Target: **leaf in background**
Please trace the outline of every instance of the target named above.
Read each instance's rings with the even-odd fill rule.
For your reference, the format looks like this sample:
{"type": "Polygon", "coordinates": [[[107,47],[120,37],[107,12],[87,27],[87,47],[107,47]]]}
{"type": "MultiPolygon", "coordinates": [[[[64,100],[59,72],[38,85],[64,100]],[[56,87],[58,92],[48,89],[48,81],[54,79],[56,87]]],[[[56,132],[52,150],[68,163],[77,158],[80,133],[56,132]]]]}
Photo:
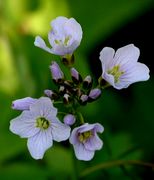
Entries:
{"type": "Polygon", "coordinates": [[[6,160],[7,160],[12,157],[15,156],[16,156],[21,153],[21,152],[25,150],[26,146],[26,140],[21,139],[15,135],[14,135],[8,130],[3,129],[3,130],[0,131],[0,139],[1,145],[0,152],[1,156],[0,157],[0,164],[6,160]]]}
{"type": "MultiPolygon", "coordinates": [[[[118,29],[127,23],[132,19],[138,16],[153,6],[153,0],[132,0],[134,1],[127,0],[123,1],[119,0],[114,1],[112,0],[101,0],[91,1],[85,0],[83,1],[68,1],[70,6],[71,15],[78,20],[83,28],[84,34],[84,38],[81,46],[85,52],[89,51],[92,48],[101,40],[102,41],[118,29]]],[[[98,54],[97,57],[99,56],[98,54]]]]}
{"type": "Polygon", "coordinates": [[[70,15],[67,1],[65,0],[61,0],[60,2],[56,0],[48,1],[50,0],[48,0],[39,1],[39,2],[37,6],[37,10],[36,8],[35,11],[25,11],[25,15],[23,21],[21,22],[21,26],[23,30],[26,34],[37,35],[39,35],[38,34],[42,36],[43,34],[46,38],[47,36],[47,34],[51,27],[50,26],[50,21],[56,17],[61,15],[65,16],[69,16],[70,15]]]}
{"type": "Polygon", "coordinates": [[[49,176],[49,172],[43,167],[44,168],[34,165],[32,165],[28,163],[27,164],[25,163],[13,163],[15,164],[10,164],[12,165],[2,167],[0,173],[0,178],[6,180],[13,180],[11,179],[20,180],[26,180],[30,179],[29,180],[33,179],[42,180],[46,180],[49,176]]]}
{"type": "Polygon", "coordinates": [[[135,99],[133,105],[133,109],[136,111],[133,111],[134,119],[133,124],[131,124],[131,128],[132,134],[133,139],[145,149],[143,150],[146,150],[147,155],[149,155],[151,151],[153,154],[154,148],[154,144],[151,142],[153,142],[154,132],[153,127],[154,129],[154,121],[153,104],[154,94],[153,96],[154,88],[153,84],[154,80],[152,76],[149,82],[149,83],[144,82],[146,83],[139,84],[135,86],[134,93],[135,99]]]}
{"type": "Polygon", "coordinates": [[[123,159],[133,160],[140,159],[143,153],[143,152],[139,147],[138,149],[135,143],[134,145],[131,139],[131,135],[126,133],[120,133],[118,134],[117,132],[116,136],[114,135],[113,134],[110,138],[110,148],[112,149],[112,153],[113,157],[117,159],[118,157],[118,159],[125,158],[123,159]]]}
{"type": "Polygon", "coordinates": [[[0,35],[0,91],[4,92],[10,95],[10,94],[14,94],[17,89],[19,86],[19,80],[18,75],[15,68],[15,64],[14,64],[12,55],[11,48],[8,42],[8,38],[6,36],[0,35]]]}
{"type": "Polygon", "coordinates": [[[55,173],[55,176],[57,173],[57,177],[61,177],[65,175],[68,176],[70,176],[72,174],[73,168],[72,155],[70,149],[62,148],[64,147],[54,145],[47,153],[45,157],[45,159],[49,169],[50,170],[55,173]]]}

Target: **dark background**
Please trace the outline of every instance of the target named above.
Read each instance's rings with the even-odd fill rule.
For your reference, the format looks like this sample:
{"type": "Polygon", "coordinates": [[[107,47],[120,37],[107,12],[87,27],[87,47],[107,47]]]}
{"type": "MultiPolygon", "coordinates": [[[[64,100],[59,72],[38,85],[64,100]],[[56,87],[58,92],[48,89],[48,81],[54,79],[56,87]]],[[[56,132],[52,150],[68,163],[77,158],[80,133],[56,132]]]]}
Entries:
{"type": "MultiPolygon", "coordinates": [[[[19,1],[21,0],[6,0],[0,2],[0,85],[0,115],[1,119],[0,124],[0,179],[41,179],[73,179],[76,171],[79,175],[86,169],[101,163],[118,160],[133,160],[154,163],[154,145],[153,141],[154,133],[154,108],[153,104],[154,98],[154,76],[153,54],[154,30],[153,24],[154,14],[154,0],[101,0],[91,1],[63,0],[59,1],[53,0],[37,0],[33,1],[27,0],[19,1]],[[10,108],[12,100],[29,96],[37,98],[43,95],[43,90],[54,87],[49,71],[49,67],[51,60],[57,60],[59,64],[61,59],[53,55],[49,54],[33,45],[34,39],[36,35],[40,35],[47,41],[47,34],[50,29],[50,21],[60,15],[68,17],[74,17],[81,25],[83,29],[83,38],[80,46],[75,53],[76,60],[75,66],[84,78],[88,74],[93,76],[96,84],[98,78],[101,74],[101,65],[99,59],[99,54],[103,47],[112,47],[116,49],[131,43],[140,48],[140,56],[139,61],[146,64],[150,70],[150,80],[146,82],[142,82],[131,85],[128,89],[118,90],[110,88],[103,91],[102,98],[95,102],[90,104],[82,109],[83,115],[88,123],[92,123],[99,122],[104,126],[105,130],[101,136],[105,146],[100,151],[96,152],[94,159],[89,162],[76,161],[76,167],[74,170],[74,163],[72,154],[70,148],[66,144],[54,143],[53,147],[47,151],[43,160],[36,161],[31,158],[26,146],[26,140],[20,138],[9,131],[9,121],[21,113],[14,111],[10,108]]],[[[103,168],[87,175],[82,179],[129,180],[131,179],[138,180],[142,179],[149,180],[154,180],[154,173],[152,168],[138,165],[125,165],[123,166],[113,166],[109,168],[103,168]]],[[[63,65],[60,65],[67,75],[68,75],[63,65]]]]}

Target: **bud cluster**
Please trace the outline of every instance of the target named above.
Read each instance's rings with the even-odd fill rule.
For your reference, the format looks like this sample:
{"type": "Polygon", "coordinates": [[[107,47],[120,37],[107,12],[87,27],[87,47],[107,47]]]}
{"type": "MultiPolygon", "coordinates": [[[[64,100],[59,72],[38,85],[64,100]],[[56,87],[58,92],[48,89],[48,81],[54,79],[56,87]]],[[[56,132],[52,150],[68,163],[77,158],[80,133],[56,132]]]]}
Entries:
{"type": "Polygon", "coordinates": [[[101,95],[101,90],[98,88],[93,88],[93,81],[91,76],[90,75],[86,76],[83,80],[83,78],[79,72],[73,67],[70,69],[71,79],[71,80],[66,79],[64,74],[57,63],[54,61],[53,61],[50,66],[50,69],[53,81],[57,86],[57,90],[55,91],[49,90],[45,90],[44,93],[45,95],[55,101],[63,100],[64,104],[68,104],[67,105],[72,103],[74,105],[85,105],[89,102],[91,102],[97,100],[101,95]]]}

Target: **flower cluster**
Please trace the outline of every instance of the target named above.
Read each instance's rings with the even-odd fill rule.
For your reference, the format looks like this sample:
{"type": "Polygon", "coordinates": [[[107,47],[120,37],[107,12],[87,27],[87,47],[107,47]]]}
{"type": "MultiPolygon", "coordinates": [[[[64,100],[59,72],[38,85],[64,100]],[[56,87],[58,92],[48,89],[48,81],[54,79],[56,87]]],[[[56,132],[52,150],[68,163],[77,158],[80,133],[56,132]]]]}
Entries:
{"type": "Polygon", "coordinates": [[[51,48],[47,47],[45,41],[39,36],[36,37],[34,42],[35,46],[39,47],[50,53],[61,56],[63,64],[69,67],[71,79],[67,78],[57,62],[53,61],[51,63],[50,68],[52,79],[56,86],[55,90],[47,89],[44,90],[44,97],[36,98],[28,97],[16,100],[12,102],[12,109],[23,111],[20,113],[22,114],[10,121],[10,130],[22,138],[28,138],[27,145],[31,156],[35,159],[42,159],[46,150],[53,146],[53,140],[59,142],[69,139],[69,142],[73,145],[76,157],[80,160],[88,161],[92,159],[96,150],[100,150],[103,145],[103,141],[99,138],[98,133],[102,133],[104,129],[102,125],[96,122],[90,124],[84,120],[79,108],[95,101],[100,98],[103,90],[107,87],[112,86],[117,89],[127,88],[132,83],[140,81],[145,81],[149,79],[149,70],[147,66],[141,63],[137,62],[140,53],[139,49],[132,44],[122,47],[115,52],[114,49],[107,47],[103,48],[100,54],[100,60],[102,64],[102,74],[98,80],[98,84],[94,87],[93,78],[89,75],[83,77],[73,65],[75,59],[74,56],[74,52],[80,44],[82,37],[82,29],[79,23],[74,18],[58,17],[50,23],[52,28],[48,35],[48,37],[51,48]],[[59,105],[59,104],[63,106],[62,111],[59,105]]]}

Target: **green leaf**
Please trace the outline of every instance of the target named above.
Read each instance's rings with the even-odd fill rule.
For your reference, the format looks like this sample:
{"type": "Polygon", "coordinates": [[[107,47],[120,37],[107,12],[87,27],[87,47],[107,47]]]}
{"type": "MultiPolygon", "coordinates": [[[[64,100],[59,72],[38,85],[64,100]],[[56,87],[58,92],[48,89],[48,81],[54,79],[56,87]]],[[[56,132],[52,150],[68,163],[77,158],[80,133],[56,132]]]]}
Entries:
{"type": "Polygon", "coordinates": [[[49,170],[53,171],[58,177],[63,177],[60,175],[70,175],[72,173],[73,169],[72,155],[70,149],[67,149],[63,147],[54,145],[47,153],[45,157],[45,160],[49,168],[49,170]]]}
{"type": "Polygon", "coordinates": [[[21,153],[22,152],[26,150],[24,149],[28,148],[26,146],[26,140],[24,140],[13,134],[8,130],[1,130],[0,133],[0,140],[1,144],[0,153],[1,154],[0,157],[0,163],[5,162],[5,160],[7,160],[12,157],[14,157],[21,153]]]}
{"type": "Polygon", "coordinates": [[[49,172],[44,168],[40,167],[36,165],[32,165],[27,163],[16,163],[6,166],[2,167],[0,173],[0,175],[1,179],[12,180],[12,179],[19,180],[37,179],[38,180],[46,180],[49,176],[49,172]]]}
{"type": "MultiPolygon", "coordinates": [[[[139,16],[141,14],[147,10],[153,5],[153,1],[151,0],[136,0],[132,1],[128,0],[123,1],[119,0],[114,1],[112,0],[104,0],[90,1],[87,0],[83,1],[69,1],[69,2],[71,13],[80,23],[83,28],[84,36],[83,35],[83,40],[81,46],[83,50],[87,52],[99,42],[102,41],[118,29],[123,26],[135,17],[139,16]]],[[[97,57],[99,56],[98,54],[97,57]]]]}

